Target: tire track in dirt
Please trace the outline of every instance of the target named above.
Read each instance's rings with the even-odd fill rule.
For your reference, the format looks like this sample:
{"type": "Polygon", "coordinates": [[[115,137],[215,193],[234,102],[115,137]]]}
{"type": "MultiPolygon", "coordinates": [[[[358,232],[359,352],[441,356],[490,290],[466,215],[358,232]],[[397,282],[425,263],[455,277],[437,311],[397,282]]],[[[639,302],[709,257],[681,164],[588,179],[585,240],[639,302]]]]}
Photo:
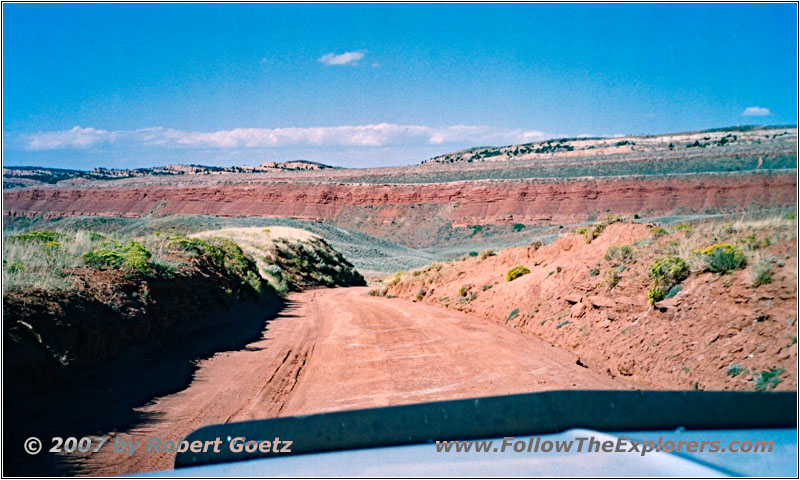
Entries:
{"type": "Polygon", "coordinates": [[[80,473],[96,475],[119,475],[172,468],[174,453],[146,453],[146,442],[150,436],[174,441],[207,424],[350,409],[568,388],[599,389],[630,388],[629,384],[577,365],[575,355],[508,327],[462,313],[400,299],[377,298],[367,295],[368,288],[339,288],[308,291],[290,295],[288,308],[267,326],[263,339],[240,351],[220,353],[201,362],[191,386],[178,393],[157,399],[141,409],[155,417],[153,421],[129,431],[115,433],[122,440],[143,442],[131,458],[112,451],[111,445],[85,459],[80,473]]]}

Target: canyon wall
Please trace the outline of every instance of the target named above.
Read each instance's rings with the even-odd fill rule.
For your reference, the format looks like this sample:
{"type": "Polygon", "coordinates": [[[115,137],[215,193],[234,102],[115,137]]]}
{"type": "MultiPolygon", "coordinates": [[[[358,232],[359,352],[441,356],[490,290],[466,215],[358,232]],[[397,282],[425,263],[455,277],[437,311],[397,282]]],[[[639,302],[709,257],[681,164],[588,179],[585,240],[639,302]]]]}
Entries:
{"type": "Polygon", "coordinates": [[[560,180],[488,181],[406,185],[328,184],[302,184],[283,182],[224,184],[85,187],[81,188],[34,187],[3,192],[3,214],[7,217],[40,215],[49,218],[82,215],[122,216],[127,217],[197,214],[229,216],[289,217],[312,220],[332,220],[341,225],[384,236],[397,236],[402,224],[410,228],[423,228],[431,222],[455,227],[480,224],[543,223],[563,224],[584,221],[591,215],[601,216],[607,213],[659,215],[697,213],[709,211],[736,211],[744,208],[794,205],[796,197],[796,172],[787,173],[725,174],[661,177],[591,178],[560,180]]]}

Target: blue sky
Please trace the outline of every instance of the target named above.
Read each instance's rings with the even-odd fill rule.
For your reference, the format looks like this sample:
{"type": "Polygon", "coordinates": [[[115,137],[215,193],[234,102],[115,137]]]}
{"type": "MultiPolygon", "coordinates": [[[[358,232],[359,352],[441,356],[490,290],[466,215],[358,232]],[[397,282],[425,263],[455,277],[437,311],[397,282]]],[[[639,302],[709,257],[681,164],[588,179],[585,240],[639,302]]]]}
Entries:
{"type": "Polygon", "coordinates": [[[302,158],[343,166],[378,166],[416,163],[434,155],[476,145],[501,145],[563,136],[659,133],[746,124],[797,124],[797,7],[793,4],[638,4],[364,5],[276,4],[198,5],[182,4],[3,4],[3,152],[5,165],[40,165],[77,168],[154,166],[170,163],[247,164],[302,158]]]}

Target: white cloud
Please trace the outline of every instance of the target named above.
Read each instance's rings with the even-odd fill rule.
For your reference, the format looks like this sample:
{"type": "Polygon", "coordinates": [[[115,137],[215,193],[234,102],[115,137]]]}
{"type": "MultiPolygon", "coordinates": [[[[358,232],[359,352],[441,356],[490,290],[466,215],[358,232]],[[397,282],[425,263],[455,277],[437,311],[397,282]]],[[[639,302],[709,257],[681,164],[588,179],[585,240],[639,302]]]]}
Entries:
{"type": "Polygon", "coordinates": [[[298,147],[373,147],[449,145],[453,144],[472,145],[527,143],[548,138],[546,134],[538,130],[506,129],[496,127],[460,125],[435,127],[420,125],[404,125],[382,123],[351,126],[264,128],[240,128],[207,132],[185,131],[161,127],[113,131],[76,127],[70,130],[36,133],[23,136],[23,141],[27,150],[85,149],[106,144],[133,145],[168,148],[196,148],[231,149],[298,147]]]}
{"type": "Polygon", "coordinates": [[[32,150],[46,150],[68,148],[87,148],[113,139],[113,133],[108,131],[91,128],[83,128],[78,125],[69,130],[49,132],[41,132],[30,136],[30,140],[27,144],[27,149],[32,150]]]}
{"type": "Polygon", "coordinates": [[[744,116],[767,116],[771,115],[771,111],[767,108],[756,106],[752,106],[745,109],[742,114],[744,116]]]}
{"type": "Polygon", "coordinates": [[[527,131],[523,131],[521,134],[522,140],[525,143],[529,143],[538,141],[543,140],[547,138],[552,138],[552,136],[548,135],[543,132],[534,130],[527,131]]]}
{"type": "Polygon", "coordinates": [[[326,65],[332,66],[347,65],[357,65],[359,60],[360,60],[365,56],[365,52],[359,51],[354,51],[352,52],[347,52],[340,54],[329,53],[319,58],[318,61],[326,65]]]}

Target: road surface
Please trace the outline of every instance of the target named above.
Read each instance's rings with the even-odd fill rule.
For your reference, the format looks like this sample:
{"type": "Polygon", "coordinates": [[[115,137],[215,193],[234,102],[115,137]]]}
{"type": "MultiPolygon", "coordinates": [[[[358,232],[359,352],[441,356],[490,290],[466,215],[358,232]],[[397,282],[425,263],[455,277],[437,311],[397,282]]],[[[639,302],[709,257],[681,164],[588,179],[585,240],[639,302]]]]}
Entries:
{"type": "Polygon", "coordinates": [[[87,458],[82,473],[97,475],[119,475],[172,468],[174,453],[146,453],[146,442],[151,436],[174,441],[207,424],[390,405],[569,388],[596,389],[617,389],[631,386],[576,364],[577,356],[511,328],[477,317],[411,301],[368,296],[366,288],[317,289],[290,295],[288,308],[267,326],[263,339],[238,352],[223,352],[199,363],[199,369],[191,385],[181,392],[157,399],[142,410],[155,416],[155,421],[127,432],[110,432],[125,441],[142,441],[134,456],[113,452],[110,444],[87,458]]]}

